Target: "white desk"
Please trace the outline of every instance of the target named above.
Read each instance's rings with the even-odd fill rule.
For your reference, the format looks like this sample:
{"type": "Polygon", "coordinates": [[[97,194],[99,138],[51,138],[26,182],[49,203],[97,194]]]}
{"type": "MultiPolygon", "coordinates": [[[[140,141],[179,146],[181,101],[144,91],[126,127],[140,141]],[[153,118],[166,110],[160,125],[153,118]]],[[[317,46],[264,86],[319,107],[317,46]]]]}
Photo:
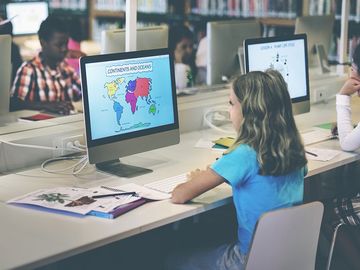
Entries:
{"type": "MultiPolygon", "coordinates": [[[[42,172],[38,168],[31,170],[7,175],[0,177],[0,269],[15,268],[31,268],[48,264],[52,262],[78,254],[149,230],[220,206],[231,202],[231,190],[225,183],[194,200],[198,204],[174,205],[167,201],[148,203],[114,220],[109,220],[93,217],[87,217],[81,218],[58,214],[48,213],[5,204],[6,200],[38,189],[74,185],[84,187],[96,186],[104,184],[111,185],[118,185],[128,183],[128,179],[119,178],[98,173],[90,169],[85,175],[78,177],[49,174],[42,172]]],[[[122,159],[125,163],[130,160],[132,165],[146,166],[155,172],[129,180],[142,184],[192,170],[197,167],[203,167],[213,162],[221,153],[207,149],[194,148],[195,143],[202,137],[211,137],[216,138],[223,135],[205,130],[181,134],[181,144],[122,159]]],[[[334,100],[329,103],[312,106],[311,113],[296,116],[297,125],[302,130],[314,125],[337,120],[334,100]]],[[[221,94],[214,100],[210,93],[208,99],[201,99],[205,96],[187,97],[188,101],[179,102],[184,111],[179,113],[181,119],[186,119],[198,111],[205,110],[203,104],[211,105],[217,103],[223,104],[228,95],[221,94]],[[197,108],[198,104],[203,107],[197,108]]],[[[359,153],[343,153],[332,160],[327,162],[309,161],[309,177],[360,159],[359,153]]],[[[1,139],[12,141],[29,139],[33,136],[38,139],[60,134],[56,126],[18,133],[3,135],[1,139]]],[[[72,123],[60,123],[67,131],[72,130],[78,132],[83,125],[80,118],[72,123]]],[[[328,147],[339,150],[338,141],[327,141],[317,145],[317,147],[328,147]]],[[[19,159],[24,155],[24,150],[20,148],[18,153],[8,153],[19,159]]],[[[354,116],[360,117],[360,105],[353,110],[354,116]]],[[[195,128],[200,129],[202,123],[195,128]]]]}
{"type": "MultiPolygon", "coordinates": [[[[0,214],[1,218],[0,227],[0,253],[1,269],[14,268],[30,268],[47,264],[68,257],[126,238],[193,215],[198,214],[231,202],[231,191],[226,183],[206,193],[193,201],[201,203],[193,203],[182,205],[175,205],[167,201],[148,203],[114,220],[110,220],[93,217],[87,217],[81,218],[24,208],[5,204],[6,200],[34,190],[59,186],[75,186],[87,187],[101,185],[118,185],[133,181],[142,184],[174,175],[199,167],[203,167],[212,162],[222,153],[208,149],[194,148],[195,143],[201,138],[212,136],[218,137],[220,135],[206,131],[188,133],[181,136],[181,144],[122,159],[136,165],[147,166],[155,171],[153,173],[130,179],[119,178],[99,173],[90,168],[85,175],[78,177],[49,174],[36,169],[0,177],[0,214]]],[[[360,155],[356,153],[344,153],[329,162],[309,162],[309,176],[355,161],[360,159],[360,155]]],[[[318,146],[339,148],[336,141],[321,142],[318,146]]]]}

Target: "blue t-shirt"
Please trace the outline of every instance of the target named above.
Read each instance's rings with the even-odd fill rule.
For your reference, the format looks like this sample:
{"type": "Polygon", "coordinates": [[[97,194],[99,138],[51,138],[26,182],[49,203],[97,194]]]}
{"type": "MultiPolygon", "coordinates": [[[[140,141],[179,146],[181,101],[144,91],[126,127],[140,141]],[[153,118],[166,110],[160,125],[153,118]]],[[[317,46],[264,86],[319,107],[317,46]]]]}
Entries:
{"type": "Polygon", "coordinates": [[[264,213],[273,209],[291,206],[296,203],[301,203],[303,199],[303,195],[304,177],[306,173],[306,168],[297,170],[287,175],[281,176],[265,176],[259,174],[259,164],[257,160],[257,154],[254,149],[247,145],[241,145],[229,153],[224,155],[211,166],[214,171],[228,181],[232,187],[234,204],[236,209],[238,225],[238,238],[240,246],[240,250],[243,254],[247,254],[257,220],[264,213]]]}

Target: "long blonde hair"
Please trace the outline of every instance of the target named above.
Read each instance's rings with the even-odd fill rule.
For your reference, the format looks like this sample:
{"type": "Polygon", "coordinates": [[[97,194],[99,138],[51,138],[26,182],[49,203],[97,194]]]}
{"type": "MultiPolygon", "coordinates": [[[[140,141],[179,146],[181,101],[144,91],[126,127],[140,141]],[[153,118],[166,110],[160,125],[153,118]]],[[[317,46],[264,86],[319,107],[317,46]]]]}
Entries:
{"type": "Polygon", "coordinates": [[[233,89],[236,96],[241,104],[243,117],[239,133],[234,145],[228,150],[231,151],[237,146],[241,144],[246,144],[252,147],[257,153],[257,158],[260,168],[260,174],[265,175],[284,175],[303,167],[307,162],[302,142],[293,117],[291,102],[286,83],[280,73],[274,70],[268,70],[264,72],[256,71],[247,73],[236,78],[233,82],[233,89]]]}

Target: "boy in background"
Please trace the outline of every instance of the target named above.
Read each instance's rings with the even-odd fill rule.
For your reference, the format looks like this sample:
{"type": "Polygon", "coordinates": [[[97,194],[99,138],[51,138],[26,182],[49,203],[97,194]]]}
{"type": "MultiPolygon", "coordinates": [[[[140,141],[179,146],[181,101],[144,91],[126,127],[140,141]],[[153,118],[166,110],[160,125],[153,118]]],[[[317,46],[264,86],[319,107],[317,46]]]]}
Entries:
{"type": "Polygon", "coordinates": [[[69,114],[73,108],[72,101],[77,101],[81,99],[80,79],[72,67],[64,60],[68,51],[68,44],[69,34],[66,23],[59,18],[50,15],[47,19],[42,22],[38,34],[41,46],[41,51],[36,57],[29,61],[23,63],[17,72],[11,91],[11,102],[10,104],[11,110],[27,109],[34,110],[41,110],[61,114],[69,114]]]}

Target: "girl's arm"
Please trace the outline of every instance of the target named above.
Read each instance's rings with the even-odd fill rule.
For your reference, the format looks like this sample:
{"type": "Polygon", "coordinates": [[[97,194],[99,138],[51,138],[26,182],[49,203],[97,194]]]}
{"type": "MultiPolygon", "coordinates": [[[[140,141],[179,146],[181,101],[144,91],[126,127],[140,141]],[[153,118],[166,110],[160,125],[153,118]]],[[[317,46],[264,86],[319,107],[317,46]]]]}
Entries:
{"type": "Polygon", "coordinates": [[[337,121],[338,131],[341,148],[346,151],[353,151],[360,147],[360,124],[354,130],[351,119],[350,96],[360,90],[360,82],[354,79],[348,79],[340,91],[339,95],[336,96],[337,121]]]}
{"type": "Polygon", "coordinates": [[[190,176],[190,180],[185,183],[181,184],[176,187],[172,193],[172,198],[171,200],[173,203],[182,204],[190,200],[211,189],[223,183],[226,180],[220,176],[216,173],[210,168],[205,169],[207,170],[198,170],[191,172],[190,176]]]}

